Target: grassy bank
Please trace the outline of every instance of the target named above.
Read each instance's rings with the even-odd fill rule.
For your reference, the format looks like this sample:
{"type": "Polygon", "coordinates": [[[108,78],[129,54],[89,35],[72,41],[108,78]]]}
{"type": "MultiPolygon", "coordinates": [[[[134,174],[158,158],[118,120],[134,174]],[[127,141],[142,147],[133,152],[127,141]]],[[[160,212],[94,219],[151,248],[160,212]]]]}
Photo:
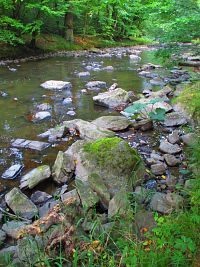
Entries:
{"type": "Polygon", "coordinates": [[[96,48],[105,48],[123,46],[129,46],[147,44],[152,44],[151,40],[144,38],[137,38],[130,40],[131,39],[126,40],[122,40],[116,41],[103,39],[99,37],[87,37],[75,36],[75,43],[70,43],[60,36],[56,35],[45,34],[41,34],[37,39],[36,43],[37,49],[33,50],[28,47],[29,40],[27,38],[27,44],[22,46],[12,46],[0,43],[0,59],[12,59],[38,55],[44,53],[62,51],[69,51],[88,50],[96,48]]]}

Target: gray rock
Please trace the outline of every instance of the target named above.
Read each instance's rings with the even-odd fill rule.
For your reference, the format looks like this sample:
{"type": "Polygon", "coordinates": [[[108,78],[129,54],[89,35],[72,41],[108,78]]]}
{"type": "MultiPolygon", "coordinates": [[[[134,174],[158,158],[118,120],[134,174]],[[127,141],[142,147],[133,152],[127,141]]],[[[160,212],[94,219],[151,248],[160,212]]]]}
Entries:
{"type": "Polygon", "coordinates": [[[114,136],[114,133],[111,131],[104,129],[99,128],[99,127],[92,123],[79,119],[74,119],[76,120],[67,121],[63,122],[63,124],[67,130],[73,128],[74,129],[80,134],[80,138],[87,140],[97,140],[95,139],[110,137],[114,136]]]}
{"type": "Polygon", "coordinates": [[[138,73],[139,75],[147,78],[153,79],[155,76],[155,74],[150,72],[151,71],[142,71],[138,73]]]}
{"type": "Polygon", "coordinates": [[[148,192],[146,188],[139,186],[138,185],[135,189],[134,194],[133,194],[136,201],[136,202],[140,204],[144,202],[147,196],[148,192]]]}
{"type": "Polygon", "coordinates": [[[76,183],[76,187],[81,200],[82,205],[85,210],[87,210],[92,207],[96,205],[99,201],[99,198],[96,193],[92,190],[91,189],[89,185],[76,178],[75,183],[76,183]]]}
{"type": "Polygon", "coordinates": [[[156,161],[164,161],[164,157],[154,151],[153,150],[150,156],[150,157],[156,161]]]}
{"type": "Polygon", "coordinates": [[[40,86],[44,88],[45,89],[52,90],[56,90],[71,89],[72,87],[71,83],[69,82],[60,81],[52,80],[48,80],[50,81],[46,81],[46,82],[41,84],[40,86]]]}
{"type": "Polygon", "coordinates": [[[94,192],[96,192],[97,196],[99,197],[100,201],[106,209],[107,208],[108,208],[109,203],[110,199],[110,194],[103,180],[99,175],[95,174],[91,174],[88,178],[89,185],[94,192]]]}
{"type": "Polygon", "coordinates": [[[2,230],[0,230],[0,246],[3,244],[6,238],[6,233],[2,230]]]}
{"type": "Polygon", "coordinates": [[[64,153],[61,151],[60,150],[58,154],[52,169],[52,176],[54,181],[59,184],[63,184],[64,183],[69,182],[72,177],[73,173],[73,171],[75,168],[75,164],[72,158],[65,153],[64,153]]]}
{"type": "Polygon", "coordinates": [[[148,131],[153,129],[153,124],[152,120],[148,119],[142,119],[144,120],[138,121],[133,123],[133,126],[135,130],[141,129],[141,131],[148,131]]]}
{"type": "Polygon", "coordinates": [[[176,130],[172,132],[173,133],[168,136],[168,141],[172,144],[178,143],[180,139],[179,136],[179,132],[180,131],[176,130]]]}
{"type": "Polygon", "coordinates": [[[136,213],[134,217],[135,223],[135,225],[137,229],[138,236],[141,236],[142,230],[145,228],[149,230],[147,231],[150,231],[158,226],[154,218],[154,214],[150,211],[145,210],[141,210],[137,212],[136,213]]]}
{"type": "Polygon", "coordinates": [[[127,129],[131,124],[131,122],[126,118],[122,116],[105,116],[101,117],[96,119],[97,120],[92,121],[92,123],[101,128],[110,130],[115,131],[119,131],[127,129]]]}
{"type": "Polygon", "coordinates": [[[31,219],[38,214],[38,210],[34,203],[30,200],[29,200],[27,196],[21,192],[18,188],[15,187],[9,192],[5,195],[5,200],[8,206],[12,209],[15,214],[23,217],[29,219],[31,219]]]}
{"type": "Polygon", "coordinates": [[[17,239],[19,231],[23,228],[24,228],[24,226],[28,224],[25,223],[20,221],[9,221],[5,223],[4,223],[2,227],[2,230],[10,237],[14,239],[17,239]]]}
{"type": "Polygon", "coordinates": [[[89,82],[86,84],[86,88],[89,90],[98,90],[102,88],[106,88],[106,82],[100,81],[92,81],[90,82],[89,82]]]}
{"type": "Polygon", "coordinates": [[[18,240],[16,249],[17,255],[22,265],[23,262],[23,266],[30,266],[36,262],[39,252],[40,254],[43,248],[44,249],[40,243],[36,241],[36,239],[30,236],[28,236],[18,240]]]}
{"type": "Polygon", "coordinates": [[[35,192],[31,195],[31,200],[34,204],[39,205],[37,204],[42,204],[51,198],[53,197],[45,192],[39,191],[37,191],[35,192]]]}
{"type": "Polygon", "coordinates": [[[37,141],[34,141],[22,139],[18,139],[14,140],[11,144],[13,147],[22,148],[26,148],[35,150],[40,151],[41,151],[49,147],[50,145],[49,143],[37,141]]]}
{"type": "Polygon", "coordinates": [[[82,77],[86,77],[90,76],[90,72],[80,72],[79,74],[78,72],[78,77],[81,78],[82,77]]]}
{"type": "Polygon", "coordinates": [[[184,144],[189,146],[190,145],[194,144],[197,139],[197,137],[195,133],[189,133],[184,135],[183,136],[182,134],[181,139],[184,144]]]}
{"type": "Polygon", "coordinates": [[[55,206],[60,203],[58,200],[50,199],[50,200],[46,202],[43,206],[39,208],[39,217],[41,218],[47,215],[50,210],[51,209],[55,206]]]}
{"type": "Polygon", "coordinates": [[[33,117],[33,121],[35,122],[38,122],[43,120],[48,119],[51,117],[51,113],[47,111],[41,111],[37,112],[33,117]]]}
{"type": "Polygon", "coordinates": [[[158,193],[155,193],[151,201],[150,206],[152,210],[165,214],[170,214],[172,211],[177,210],[183,205],[183,199],[180,195],[173,193],[169,193],[165,194],[156,192],[158,193]]]}
{"type": "Polygon", "coordinates": [[[141,60],[141,57],[140,57],[136,55],[131,55],[129,56],[131,61],[137,62],[141,60]]]}
{"type": "Polygon", "coordinates": [[[10,246],[6,248],[4,248],[1,250],[0,251],[0,266],[4,267],[5,266],[9,266],[7,265],[8,263],[8,259],[13,260],[16,254],[16,246],[10,246]]]}
{"type": "Polygon", "coordinates": [[[72,110],[71,110],[66,113],[66,114],[70,116],[75,116],[76,114],[76,112],[72,110]]]}
{"type": "Polygon", "coordinates": [[[112,66],[105,66],[107,67],[103,67],[102,70],[107,71],[113,71],[114,69],[114,67],[112,66]]]}
{"type": "Polygon", "coordinates": [[[164,81],[160,78],[158,77],[153,78],[155,79],[150,80],[150,82],[152,85],[159,86],[163,86],[164,85],[164,81]]]}
{"type": "Polygon", "coordinates": [[[103,93],[99,93],[98,95],[93,97],[93,99],[96,104],[104,106],[110,108],[114,108],[122,104],[124,104],[128,102],[129,98],[128,93],[124,90],[120,88],[117,88],[117,89],[107,92],[103,93]]]}
{"type": "Polygon", "coordinates": [[[157,175],[161,175],[165,173],[166,171],[166,167],[164,163],[159,163],[151,165],[151,170],[153,174],[157,175]]]}
{"type": "Polygon", "coordinates": [[[171,167],[176,166],[180,164],[180,160],[175,157],[174,155],[166,154],[164,156],[165,162],[166,160],[167,165],[171,167]]]}
{"type": "Polygon", "coordinates": [[[35,187],[35,186],[49,178],[50,178],[51,174],[51,171],[49,166],[47,165],[42,165],[30,171],[25,175],[21,178],[20,183],[20,189],[27,188],[31,189],[35,187]]]}
{"type": "Polygon", "coordinates": [[[112,196],[114,195],[123,188],[124,191],[131,192],[133,186],[142,181],[144,177],[144,168],[143,163],[141,159],[136,150],[135,150],[128,145],[127,142],[115,137],[116,138],[108,138],[85,144],[84,143],[77,153],[75,157],[76,163],[76,168],[75,173],[78,178],[84,182],[88,182],[88,177],[92,174],[96,174],[101,177],[109,192],[112,196]]]}
{"type": "Polygon", "coordinates": [[[108,210],[108,217],[111,218],[114,216],[118,215],[119,216],[127,215],[130,211],[131,210],[130,203],[128,199],[127,193],[122,191],[120,191],[110,200],[108,210]]]}
{"type": "Polygon", "coordinates": [[[174,145],[165,140],[161,141],[159,148],[161,152],[162,151],[163,153],[170,154],[176,154],[181,152],[182,150],[179,145],[175,144],[174,145]]]}
{"type": "Polygon", "coordinates": [[[61,199],[63,203],[67,202],[69,199],[74,198],[79,205],[80,203],[80,199],[76,189],[72,190],[61,195],[61,199]]]}
{"type": "Polygon", "coordinates": [[[21,172],[24,166],[20,164],[16,164],[14,165],[13,165],[2,174],[2,178],[5,179],[15,179],[21,172]]]}
{"type": "Polygon", "coordinates": [[[52,108],[50,104],[46,103],[42,103],[42,104],[37,105],[37,109],[41,111],[46,111],[51,109],[52,108]]]}
{"type": "Polygon", "coordinates": [[[173,113],[166,114],[165,120],[164,121],[164,125],[168,127],[178,126],[182,125],[187,124],[187,120],[181,113],[175,112],[171,112],[173,113]]]}
{"type": "MultiPolygon", "coordinates": [[[[158,108],[164,109],[167,113],[168,112],[172,110],[172,106],[165,102],[161,99],[159,99],[159,101],[153,104],[151,102],[156,98],[142,98],[138,100],[133,102],[133,105],[137,105],[144,104],[145,106],[144,108],[140,110],[140,114],[141,113],[144,115],[148,116],[149,112],[155,111],[158,108]]],[[[131,113],[121,112],[122,114],[126,116],[131,116],[138,112],[136,110],[131,113]]]]}

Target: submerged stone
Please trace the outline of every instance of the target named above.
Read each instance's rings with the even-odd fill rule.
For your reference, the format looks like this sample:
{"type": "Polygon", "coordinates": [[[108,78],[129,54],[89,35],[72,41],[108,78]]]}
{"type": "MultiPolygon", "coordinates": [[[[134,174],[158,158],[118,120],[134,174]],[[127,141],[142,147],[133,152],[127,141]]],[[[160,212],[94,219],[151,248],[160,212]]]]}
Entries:
{"type": "Polygon", "coordinates": [[[14,165],[13,165],[2,174],[2,178],[5,179],[15,179],[21,172],[24,166],[20,164],[16,164],[14,165]]]}
{"type": "Polygon", "coordinates": [[[54,80],[51,80],[47,81],[41,84],[40,86],[44,88],[44,89],[55,90],[71,89],[72,86],[70,82],[58,81],[54,80]]]}
{"type": "Polygon", "coordinates": [[[17,139],[15,140],[10,144],[14,147],[19,148],[26,148],[35,150],[40,151],[41,151],[49,147],[51,145],[48,143],[44,142],[36,141],[21,139],[17,139]]]}

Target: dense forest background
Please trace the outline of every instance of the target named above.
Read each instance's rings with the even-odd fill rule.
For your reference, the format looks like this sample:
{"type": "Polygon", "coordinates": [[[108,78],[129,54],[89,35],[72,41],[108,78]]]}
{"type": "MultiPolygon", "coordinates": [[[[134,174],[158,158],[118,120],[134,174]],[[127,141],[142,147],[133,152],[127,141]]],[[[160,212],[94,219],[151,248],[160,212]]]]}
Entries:
{"type": "Polygon", "coordinates": [[[194,39],[198,39],[200,35],[200,0],[103,0],[38,0],[34,1],[30,0],[0,0],[0,42],[16,46],[25,44],[32,48],[36,48],[36,39],[42,34],[55,34],[64,38],[69,42],[74,42],[74,36],[94,36],[104,38],[110,40],[132,39],[147,36],[156,40],[164,42],[171,42],[175,41],[188,42],[194,39]]]}

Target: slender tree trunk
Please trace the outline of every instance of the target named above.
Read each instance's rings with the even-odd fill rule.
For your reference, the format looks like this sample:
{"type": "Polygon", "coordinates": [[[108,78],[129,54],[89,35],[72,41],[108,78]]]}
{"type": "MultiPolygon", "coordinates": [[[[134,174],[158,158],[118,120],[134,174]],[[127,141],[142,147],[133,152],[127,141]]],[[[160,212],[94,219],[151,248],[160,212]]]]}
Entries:
{"type": "Polygon", "coordinates": [[[74,42],[73,24],[73,13],[70,11],[68,11],[65,15],[65,19],[64,23],[65,29],[64,36],[66,40],[70,42],[74,42]]]}
{"type": "Polygon", "coordinates": [[[37,32],[35,31],[33,33],[32,31],[32,36],[29,46],[31,47],[29,48],[35,49],[36,47],[36,40],[37,32]]]}

